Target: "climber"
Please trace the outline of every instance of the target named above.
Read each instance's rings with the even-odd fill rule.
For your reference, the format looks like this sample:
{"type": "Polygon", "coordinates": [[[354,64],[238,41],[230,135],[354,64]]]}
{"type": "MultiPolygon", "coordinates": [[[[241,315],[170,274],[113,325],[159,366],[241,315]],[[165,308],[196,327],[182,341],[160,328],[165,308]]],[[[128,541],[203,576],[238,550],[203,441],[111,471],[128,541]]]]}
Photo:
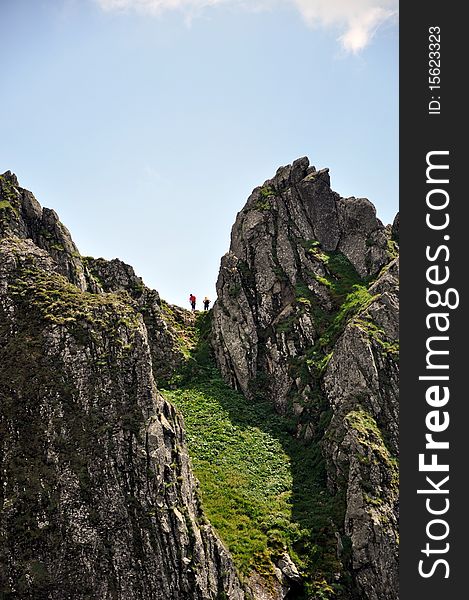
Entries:
{"type": "Polygon", "coordinates": [[[207,311],[208,311],[209,307],[211,301],[209,300],[207,296],[206,295],[203,301],[204,310],[207,311]]]}
{"type": "Polygon", "coordinates": [[[189,297],[189,301],[193,312],[195,311],[196,307],[196,297],[191,293],[189,297]]]}

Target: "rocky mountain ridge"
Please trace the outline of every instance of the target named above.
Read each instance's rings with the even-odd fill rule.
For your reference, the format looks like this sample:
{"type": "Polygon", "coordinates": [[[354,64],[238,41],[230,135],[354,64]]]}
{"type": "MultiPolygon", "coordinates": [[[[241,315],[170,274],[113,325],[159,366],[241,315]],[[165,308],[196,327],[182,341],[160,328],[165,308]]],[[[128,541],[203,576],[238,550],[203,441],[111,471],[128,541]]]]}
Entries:
{"type": "MultiPolygon", "coordinates": [[[[0,376],[3,486],[1,591],[8,597],[83,598],[247,599],[270,600],[321,598],[381,600],[397,598],[397,474],[398,220],[384,228],[367,199],[342,199],[330,189],[328,172],[310,167],[307,159],[300,159],[255,190],[234,222],[230,252],[222,259],[211,335],[207,316],[203,340],[196,337],[194,316],[161,300],[124,262],[82,257],[54,211],[42,209],[31,193],[21,188],[9,171],[0,177],[0,376]],[[260,562],[252,555],[250,577],[241,574],[207,519],[188,458],[181,418],[156,387],[168,385],[187,407],[188,387],[178,392],[179,381],[201,380],[223,395],[209,356],[209,342],[226,383],[241,391],[252,407],[273,405],[295,445],[297,461],[303,452],[312,459],[307,493],[317,494],[327,511],[311,514],[312,533],[287,536],[279,545],[277,525],[270,525],[264,534],[269,551],[260,562]]],[[[195,419],[190,437],[205,435],[195,419]]]]}
{"type": "MultiPolygon", "coordinates": [[[[146,292],[136,276],[120,262],[105,265],[81,259],[69,235],[53,211],[41,208],[30,192],[19,188],[15,177],[8,173],[1,176],[0,227],[0,358],[2,510],[0,526],[1,548],[0,590],[4,598],[111,598],[168,599],[246,598],[232,560],[202,513],[196,482],[191,471],[180,417],[158,392],[153,376],[151,335],[137,306],[146,292]],[[141,293],[136,300],[123,288],[141,293]],[[105,277],[112,271],[113,284],[105,277]]],[[[165,325],[158,330],[171,358],[177,355],[170,328],[165,325]]],[[[161,312],[156,293],[149,293],[147,313],[161,312]]]]}

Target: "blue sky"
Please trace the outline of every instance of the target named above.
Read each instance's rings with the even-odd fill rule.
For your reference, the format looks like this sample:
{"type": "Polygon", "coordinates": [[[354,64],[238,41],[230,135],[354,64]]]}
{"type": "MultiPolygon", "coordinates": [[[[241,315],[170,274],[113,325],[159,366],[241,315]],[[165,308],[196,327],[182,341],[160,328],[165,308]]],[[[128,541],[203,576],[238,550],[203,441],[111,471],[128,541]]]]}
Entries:
{"type": "Polygon", "coordinates": [[[0,173],[8,169],[16,173],[22,186],[32,190],[42,205],[56,209],[83,254],[125,260],[168,301],[186,306],[189,293],[215,298],[215,285],[221,256],[228,250],[231,225],[253,188],[274,175],[278,167],[306,154],[317,168],[330,167],[333,189],[345,196],[367,196],[377,207],[379,217],[386,223],[392,221],[398,205],[398,32],[395,0],[254,0],[248,4],[240,0],[2,0],[0,51],[2,66],[0,173]]]}

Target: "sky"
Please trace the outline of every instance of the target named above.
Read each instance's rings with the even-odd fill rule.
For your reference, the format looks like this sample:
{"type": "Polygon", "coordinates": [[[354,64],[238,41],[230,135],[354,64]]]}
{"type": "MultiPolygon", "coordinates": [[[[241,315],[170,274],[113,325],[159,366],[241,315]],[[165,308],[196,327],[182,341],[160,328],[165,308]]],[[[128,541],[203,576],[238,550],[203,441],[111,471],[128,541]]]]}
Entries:
{"type": "Polygon", "coordinates": [[[0,172],[10,170],[17,174],[21,186],[31,190],[42,205],[56,210],[83,255],[120,259],[132,265],[148,286],[158,290],[166,301],[188,307],[188,294],[214,299],[220,258],[229,248],[231,226],[253,188],[275,175],[277,168],[305,155],[318,168],[330,167],[332,188],[343,196],[368,197],[375,205],[382,222],[391,223],[398,208],[398,0],[0,0],[1,14],[0,54],[2,61],[0,172]]]}

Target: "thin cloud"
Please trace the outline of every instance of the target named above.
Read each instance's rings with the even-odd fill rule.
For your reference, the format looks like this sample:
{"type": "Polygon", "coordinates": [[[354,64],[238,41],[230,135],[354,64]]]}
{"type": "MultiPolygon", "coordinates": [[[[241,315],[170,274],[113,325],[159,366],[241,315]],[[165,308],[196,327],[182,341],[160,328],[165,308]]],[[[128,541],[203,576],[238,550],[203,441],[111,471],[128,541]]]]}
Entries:
{"type": "Polygon", "coordinates": [[[307,24],[313,27],[339,27],[343,32],[338,39],[346,51],[356,53],[365,48],[370,42],[379,27],[392,18],[396,17],[398,13],[398,0],[292,0],[295,5],[302,15],[307,24]]]}
{"type": "Polygon", "coordinates": [[[364,49],[370,42],[380,26],[398,15],[398,0],[252,0],[248,2],[244,0],[95,0],[104,11],[133,11],[146,14],[157,15],[169,10],[178,10],[183,12],[185,16],[191,18],[200,11],[215,6],[228,5],[253,10],[261,10],[282,5],[290,5],[297,9],[308,26],[338,29],[341,33],[338,40],[345,50],[352,53],[357,53],[364,49]]]}

